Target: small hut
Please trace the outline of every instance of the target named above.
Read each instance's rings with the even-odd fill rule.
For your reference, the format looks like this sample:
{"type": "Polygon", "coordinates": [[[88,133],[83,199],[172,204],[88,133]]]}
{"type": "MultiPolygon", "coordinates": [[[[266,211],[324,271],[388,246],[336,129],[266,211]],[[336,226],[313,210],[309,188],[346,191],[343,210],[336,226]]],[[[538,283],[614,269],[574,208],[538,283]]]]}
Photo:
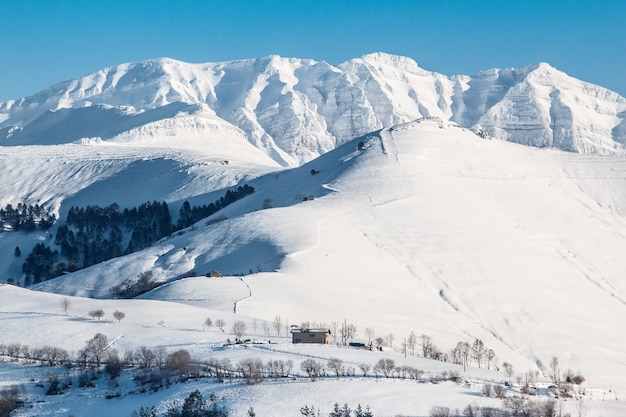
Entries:
{"type": "Polygon", "coordinates": [[[329,329],[318,329],[302,328],[296,327],[291,330],[292,338],[292,343],[306,343],[329,344],[330,342],[330,335],[331,333],[329,329]]]}

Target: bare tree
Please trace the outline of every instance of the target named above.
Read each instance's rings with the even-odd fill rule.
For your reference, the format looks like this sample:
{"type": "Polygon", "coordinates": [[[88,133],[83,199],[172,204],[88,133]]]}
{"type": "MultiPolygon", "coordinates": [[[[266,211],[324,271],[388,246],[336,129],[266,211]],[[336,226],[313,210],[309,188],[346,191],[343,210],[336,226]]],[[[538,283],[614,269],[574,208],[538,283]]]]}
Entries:
{"type": "Polygon", "coordinates": [[[368,345],[371,345],[372,341],[374,337],[375,333],[374,329],[368,327],[368,328],[365,329],[365,333],[368,338],[368,345]]]}
{"type": "Polygon", "coordinates": [[[165,366],[167,357],[167,351],[165,347],[163,346],[158,346],[153,350],[154,354],[154,363],[157,368],[162,368],[165,366]]]}
{"type": "Polygon", "coordinates": [[[278,365],[278,369],[282,377],[288,377],[292,370],[293,366],[293,361],[291,360],[281,361],[283,360],[279,360],[277,361],[278,365]]]}
{"type": "Polygon", "coordinates": [[[218,318],[215,323],[216,326],[223,332],[224,332],[223,328],[225,325],[226,324],[224,320],[220,318],[218,318]]]}
{"type": "Polygon", "coordinates": [[[465,366],[469,363],[469,358],[471,346],[468,342],[459,342],[460,344],[461,354],[463,362],[464,368],[465,370],[465,366]]]}
{"type": "Polygon", "coordinates": [[[118,320],[118,323],[123,319],[125,318],[125,313],[117,310],[113,312],[113,317],[118,320]]]}
{"type": "Polygon", "coordinates": [[[378,337],[375,339],[377,347],[381,347],[385,346],[385,342],[383,338],[382,337],[378,337]]]}
{"type": "Polygon", "coordinates": [[[360,368],[363,374],[363,377],[367,377],[368,372],[370,371],[371,367],[370,365],[365,363],[361,363],[360,365],[359,363],[359,368],[360,368]]]}
{"type": "Polygon", "coordinates": [[[485,348],[483,342],[479,339],[475,339],[474,343],[473,343],[471,352],[472,356],[472,358],[476,360],[477,363],[479,368],[481,367],[481,363],[483,358],[485,354],[485,348]]]}
{"type": "Polygon", "coordinates": [[[101,309],[95,309],[97,310],[93,310],[89,311],[88,315],[92,318],[99,320],[105,315],[104,311],[101,309]]]}
{"type": "Polygon", "coordinates": [[[21,347],[22,346],[18,343],[12,343],[6,346],[6,353],[12,360],[17,361],[20,355],[21,347]]]}
{"type": "Polygon", "coordinates": [[[211,318],[207,318],[204,323],[205,326],[210,330],[213,324],[213,322],[211,318]]]}
{"type": "Polygon", "coordinates": [[[155,353],[150,349],[145,346],[140,346],[135,353],[135,359],[138,364],[139,368],[144,370],[153,368],[155,365],[155,353]]]}
{"type": "Polygon", "coordinates": [[[103,355],[108,346],[108,340],[106,336],[100,333],[98,333],[91,339],[87,341],[85,346],[82,351],[85,358],[87,362],[91,362],[95,367],[99,367],[103,358],[103,355]]]}
{"type": "Polygon", "coordinates": [[[67,315],[68,314],[68,310],[71,305],[71,302],[69,298],[65,297],[59,301],[60,306],[64,313],[64,315],[67,315]]]}
{"type": "Polygon", "coordinates": [[[433,406],[430,411],[429,413],[429,417],[451,417],[454,415],[453,412],[450,407],[446,406],[433,406]]]}
{"type": "Polygon", "coordinates": [[[280,336],[280,333],[283,325],[281,316],[277,315],[278,316],[275,316],[273,324],[274,324],[274,329],[276,330],[277,336],[280,336]]]}
{"type": "Polygon", "coordinates": [[[384,358],[379,360],[376,364],[373,369],[377,374],[381,373],[387,378],[388,378],[392,375],[393,371],[395,368],[395,363],[393,360],[384,358]]]}
{"type": "Polygon", "coordinates": [[[166,368],[176,373],[183,375],[189,373],[191,364],[191,357],[188,351],[183,349],[181,349],[176,351],[169,354],[166,359],[166,368]]]}
{"type": "Polygon", "coordinates": [[[253,318],[252,322],[251,322],[253,330],[253,332],[256,336],[257,333],[258,321],[256,318],[253,318]]]}
{"type": "Polygon", "coordinates": [[[432,357],[433,346],[431,337],[427,335],[423,334],[420,337],[421,341],[421,345],[422,349],[423,357],[428,358],[432,357]]]}
{"type": "Polygon", "coordinates": [[[120,358],[116,349],[111,349],[107,351],[107,355],[105,368],[105,372],[108,373],[112,381],[114,381],[120,375],[122,370],[123,364],[120,358]]]}
{"type": "Polygon", "coordinates": [[[46,345],[40,349],[38,349],[35,353],[38,357],[40,361],[45,362],[50,366],[60,365],[66,362],[69,357],[68,352],[63,349],[46,345]]]}
{"type": "Polygon", "coordinates": [[[507,362],[505,362],[502,364],[508,377],[510,381],[514,373],[514,370],[513,365],[507,362]]]}
{"type": "Polygon", "coordinates": [[[335,321],[334,321],[330,323],[331,331],[332,329],[333,344],[336,344],[337,334],[339,327],[339,323],[335,321]]]}
{"type": "Polygon", "coordinates": [[[417,337],[416,335],[412,330],[407,340],[407,346],[411,353],[411,355],[415,355],[415,351],[417,344],[417,337]]]}
{"type": "Polygon", "coordinates": [[[350,323],[345,326],[345,340],[346,342],[351,341],[353,340],[357,333],[357,327],[353,324],[350,323]]]}
{"type": "Polygon", "coordinates": [[[258,358],[253,359],[249,358],[245,358],[238,362],[237,367],[243,378],[245,378],[247,384],[255,384],[261,381],[262,377],[263,365],[262,360],[258,358]]]}
{"type": "Polygon", "coordinates": [[[494,394],[497,398],[502,399],[506,397],[506,390],[505,386],[500,384],[497,384],[493,386],[493,388],[494,394]]]}
{"type": "Polygon", "coordinates": [[[301,368],[313,380],[320,376],[323,370],[322,364],[313,359],[306,359],[301,362],[301,368]]]}
{"type": "Polygon", "coordinates": [[[391,333],[389,333],[386,337],[385,335],[385,340],[387,343],[389,347],[393,349],[393,342],[395,338],[395,336],[391,333]]]}
{"type": "Polygon", "coordinates": [[[559,366],[559,361],[558,359],[555,355],[551,360],[549,365],[552,372],[552,375],[553,383],[558,386],[560,382],[560,378],[559,371],[560,373],[559,366]]]}
{"type": "Polygon", "coordinates": [[[265,321],[262,322],[262,326],[264,333],[264,335],[267,336],[269,335],[269,326],[267,322],[265,321]]]}
{"type": "Polygon", "coordinates": [[[246,330],[246,323],[240,320],[236,320],[233,324],[232,328],[232,332],[236,337],[237,339],[241,339],[246,330]]]}
{"type": "Polygon", "coordinates": [[[490,369],[490,365],[494,360],[496,357],[495,352],[494,350],[490,348],[491,349],[487,349],[486,354],[487,365],[487,369],[490,369]]]}
{"type": "Polygon", "coordinates": [[[337,378],[343,373],[344,369],[343,361],[341,359],[334,357],[330,357],[327,363],[327,367],[331,370],[336,374],[337,378]]]}
{"type": "Polygon", "coordinates": [[[124,353],[124,362],[129,366],[135,366],[136,362],[136,358],[135,353],[132,349],[127,349],[124,353]]]}
{"type": "Polygon", "coordinates": [[[408,343],[406,338],[403,338],[401,342],[401,352],[406,358],[408,351],[408,343]]]}

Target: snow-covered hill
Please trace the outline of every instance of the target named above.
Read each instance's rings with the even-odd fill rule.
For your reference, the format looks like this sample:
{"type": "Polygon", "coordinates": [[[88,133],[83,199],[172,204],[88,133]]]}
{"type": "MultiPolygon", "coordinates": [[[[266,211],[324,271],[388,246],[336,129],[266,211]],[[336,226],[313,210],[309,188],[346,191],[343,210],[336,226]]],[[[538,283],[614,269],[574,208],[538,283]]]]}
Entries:
{"type": "Polygon", "coordinates": [[[484,71],[475,76],[447,76],[422,69],[410,58],[374,53],[333,66],[324,62],[275,56],[222,63],[191,64],[169,59],[159,59],[116,66],[50,87],[33,96],[0,104],[0,145],[57,144],[91,139],[138,144],[205,149],[206,143],[219,138],[230,141],[246,140],[282,166],[295,166],[311,160],[345,142],[366,133],[422,117],[434,116],[454,121],[467,128],[484,130],[493,137],[528,145],[586,153],[622,153],[626,142],[626,99],[604,88],[572,78],[545,63],[514,69],[484,71]]]}
{"type": "MultiPolygon", "coordinates": [[[[203,222],[148,249],[39,284],[36,289],[75,296],[108,297],[111,287],[146,270],[170,284],[146,296],[161,300],[175,299],[198,307],[200,300],[213,300],[208,294],[223,291],[199,278],[194,293],[193,278],[177,281],[180,276],[202,276],[211,270],[244,277],[235,279],[222,309],[237,301],[237,314],[271,321],[277,314],[293,322],[353,322],[362,334],[367,326],[382,336],[393,333],[399,341],[412,332],[430,335],[440,348],[449,350],[460,340],[482,339],[504,361],[513,362],[518,370],[538,369],[548,375],[550,358],[558,356],[563,368],[582,372],[589,384],[625,392],[623,355],[626,333],[622,317],[626,316],[626,288],[623,275],[626,246],[626,158],[618,156],[587,155],[526,147],[506,142],[482,139],[466,129],[432,118],[396,126],[348,143],[297,169],[283,170],[241,165],[193,165],[196,176],[176,175],[178,164],[159,177],[159,188],[134,187],[132,177],[107,173],[81,186],[68,201],[87,202],[94,195],[114,196],[123,180],[133,188],[178,202],[187,192],[213,200],[208,180],[219,171],[228,186],[247,178],[257,191],[217,213],[227,219],[217,223],[203,222]],[[302,196],[314,196],[314,200],[302,201],[302,196]]],[[[64,180],[52,171],[65,172],[62,164],[53,160],[43,181],[71,188],[72,179],[64,180]]],[[[109,148],[103,145],[63,145],[52,149],[90,154],[109,148]]],[[[24,147],[19,152],[29,156],[29,165],[45,165],[46,154],[38,155],[39,147],[24,147]]],[[[10,265],[16,233],[0,235],[10,265]]],[[[186,161],[195,152],[177,153],[179,160],[186,161]]],[[[21,191],[6,184],[5,192],[13,196],[21,191]]],[[[144,149],[147,165],[154,156],[144,149]]]]}
{"type": "MultiPolygon", "coordinates": [[[[150,247],[37,285],[34,289],[70,296],[79,313],[97,304],[109,311],[120,307],[134,320],[116,327],[58,313],[58,296],[0,286],[0,343],[59,344],[70,350],[80,349],[85,333],[103,329],[124,348],[151,343],[175,347],[179,342],[199,354],[220,338],[198,329],[206,315],[268,324],[278,315],[290,323],[347,321],[356,325],[362,339],[368,326],[379,336],[396,335],[395,347],[411,332],[429,335],[443,351],[478,337],[503,360],[514,364],[518,374],[535,369],[548,376],[550,359],[557,355],[563,368],[582,372],[588,384],[625,397],[626,285],[623,276],[626,247],[626,99],[606,89],[576,80],[546,64],[451,77],[425,71],[409,58],[374,53],[336,66],[321,62],[275,57],[211,64],[191,64],[165,59],[122,65],[50,87],[34,96],[0,104],[0,165],[5,175],[0,183],[0,207],[16,203],[41,204],[64,220],[70,207],[117,203],[122,209],[153,200],[166,201],[174,217],[185,200],[202,205],[217,199],[230,187],[249,183],[256,191],[214,214],[220,221],[203,221],[150,247]],[[133,301],[108,300],[111,288],[146,271],[167,284],[133,301]],[[203,275],[216,269],[226,276],[210,280],[203,275]],[[41,340],[57,327],[64,331],[41,340]]],[[[25,256],[37,242],[52,246],[57,225],[46,233],[0,232],[0,280],[20,280],[23,257],[13,256],[18,245],[25,256]]]]}

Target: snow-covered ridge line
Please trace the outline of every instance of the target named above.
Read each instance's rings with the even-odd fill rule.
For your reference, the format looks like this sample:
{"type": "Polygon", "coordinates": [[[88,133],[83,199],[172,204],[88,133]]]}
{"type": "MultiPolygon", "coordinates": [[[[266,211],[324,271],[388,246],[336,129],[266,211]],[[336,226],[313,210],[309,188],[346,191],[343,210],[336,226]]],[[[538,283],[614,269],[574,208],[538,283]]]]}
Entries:
{"type": "Polygon", "coordinates": [[[482,130],[492,137],[538,147],[553,147],[574,152],[609,154],[623,153],[626,140],[626,99],[607,89],[575,79],[545,63],[535,64],[516,69],[490,69],[473,76],[448,76],[422,69],[410,58],[375,52],[334,66],[325,62],[276,56],[217,63],[192,64],[166,58],[123,64],[51,86],[32,96],[0,103],[0,145],[67,143],[95,137],[114,142],[153,144],[202,149],[208,140],[246,140],[282,166],[294,166],[310,160],[355,137],[423,117],[433,116],[476,130],[482,130]]]}

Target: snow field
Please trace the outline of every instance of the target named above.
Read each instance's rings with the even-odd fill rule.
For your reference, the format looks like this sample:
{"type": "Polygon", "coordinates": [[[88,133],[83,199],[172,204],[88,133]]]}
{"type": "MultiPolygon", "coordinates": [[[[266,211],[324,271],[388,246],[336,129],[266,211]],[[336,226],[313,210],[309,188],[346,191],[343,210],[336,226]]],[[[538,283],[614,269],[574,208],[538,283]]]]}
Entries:
{"type": "MultiPolygon", "coordinates": [[[[340,148],[299,169],[268,174],[258,167],[239,167],[237,171],[224,170],[220,177],[231,184],[248,175],[257,192],[224,209],[225,221],[209,225],[203,222],[146,250],[41,284],[38,289],[69,295],[108,297],[108,288],[147,269],[169,284],[137,301],[75,299],[76,318],[61,315],[57,295],[19,292],[14,287],[0,287],[3,330],[0,343],[11,341],[37,346],[43,334],[74,351],[98,331],[113,339],[122,335],[115,344],[119,351],[141,345],[186,348],[199,357],[230,336],[201,326],[207,316],[225,318],[228,329],[236,318],[245,320],[249,331],[256,317],[260,340],[262,320],[269,324],[278,315],[290,323],[346,321],[356,325],[362,340],[366,326],[375,329],[377,336],[395,335],[395,348],[411,332],[427,334],[445,352],[459,342],[479,338],[497,353],[499,360],[513,363],[518,375],[538,369],[543,379],[549,377],[548,361],[559,356],[562,372],[569,368],[584,375],[589,392],[598,392],[587,415],[619,415],[625,394],[623,357],[626,329],[619,318],[625,315],[626,290],[622,279],[626,204],[626,161],[621,157],[576,155],[483,139],[445,122],[425,121],[401,126],[367,138],[367,150],[355,154],[355,142],[340,148]],[[86,312],[98,306],[110,314],[115,308],[127,313],[120,324],[85,319],[86,312]],[[213,282],[202,277],[179,278],[192,270],[199,276],[214,269],[228,275],[246,274],[213,282]],[[616,408],[602,404],[611,395],[618,397],[616,408]],[[316,196],[313,201],[299,202],[297,194],[316,196]],[[266,199],[272,200],[272,208],[261,210],[266,199]]],[[[258,407],[270,413],[272,398],[291,391],[299,409],[301,397],[328,401],[327,410],[336,399],[312,390],[309,398],[296,385],[262,385],[245,391],[259,400],[258,407]]],[[[406,415],[427,415],[428,409],[402,399],[402,387],[391,401],[407,407],[389,408],[406,415]]],[[[114,195],[117,189],[104,179],[82,186],[114,195]]],[[[162,188],[178,190],[179,176],[163,176],[162,188]]],[[[368,381],[362,392],[376,397],[383,383],[368,381]]],[[[190,188],[201,189],[205,175],[188,179],[190,188]]],[[[321,390],[335,391],[343,382],[323,381],[321,390]]],[[[73,201],[89,201],[86,191],[73,201]]],[[[247,407],[245,403],[232,400],[232,407],[247,407]]],[[[286,358],[298,353],[272,352],[286,358]]],[[[257,348],[242,353],[267,354],[257,348]]],[[[328,357],[342,354],[341,350],[328,352],[328,357]]],[[[443,405],[467,403],[453,399],[443,405]]],[[[4,184],[13,195],[19,191],[4,184]]],[[[344,399],[358,393],[346,391],[344,399]]],[[[406,382],[385,381],[400,386],[406,382]]]]}

